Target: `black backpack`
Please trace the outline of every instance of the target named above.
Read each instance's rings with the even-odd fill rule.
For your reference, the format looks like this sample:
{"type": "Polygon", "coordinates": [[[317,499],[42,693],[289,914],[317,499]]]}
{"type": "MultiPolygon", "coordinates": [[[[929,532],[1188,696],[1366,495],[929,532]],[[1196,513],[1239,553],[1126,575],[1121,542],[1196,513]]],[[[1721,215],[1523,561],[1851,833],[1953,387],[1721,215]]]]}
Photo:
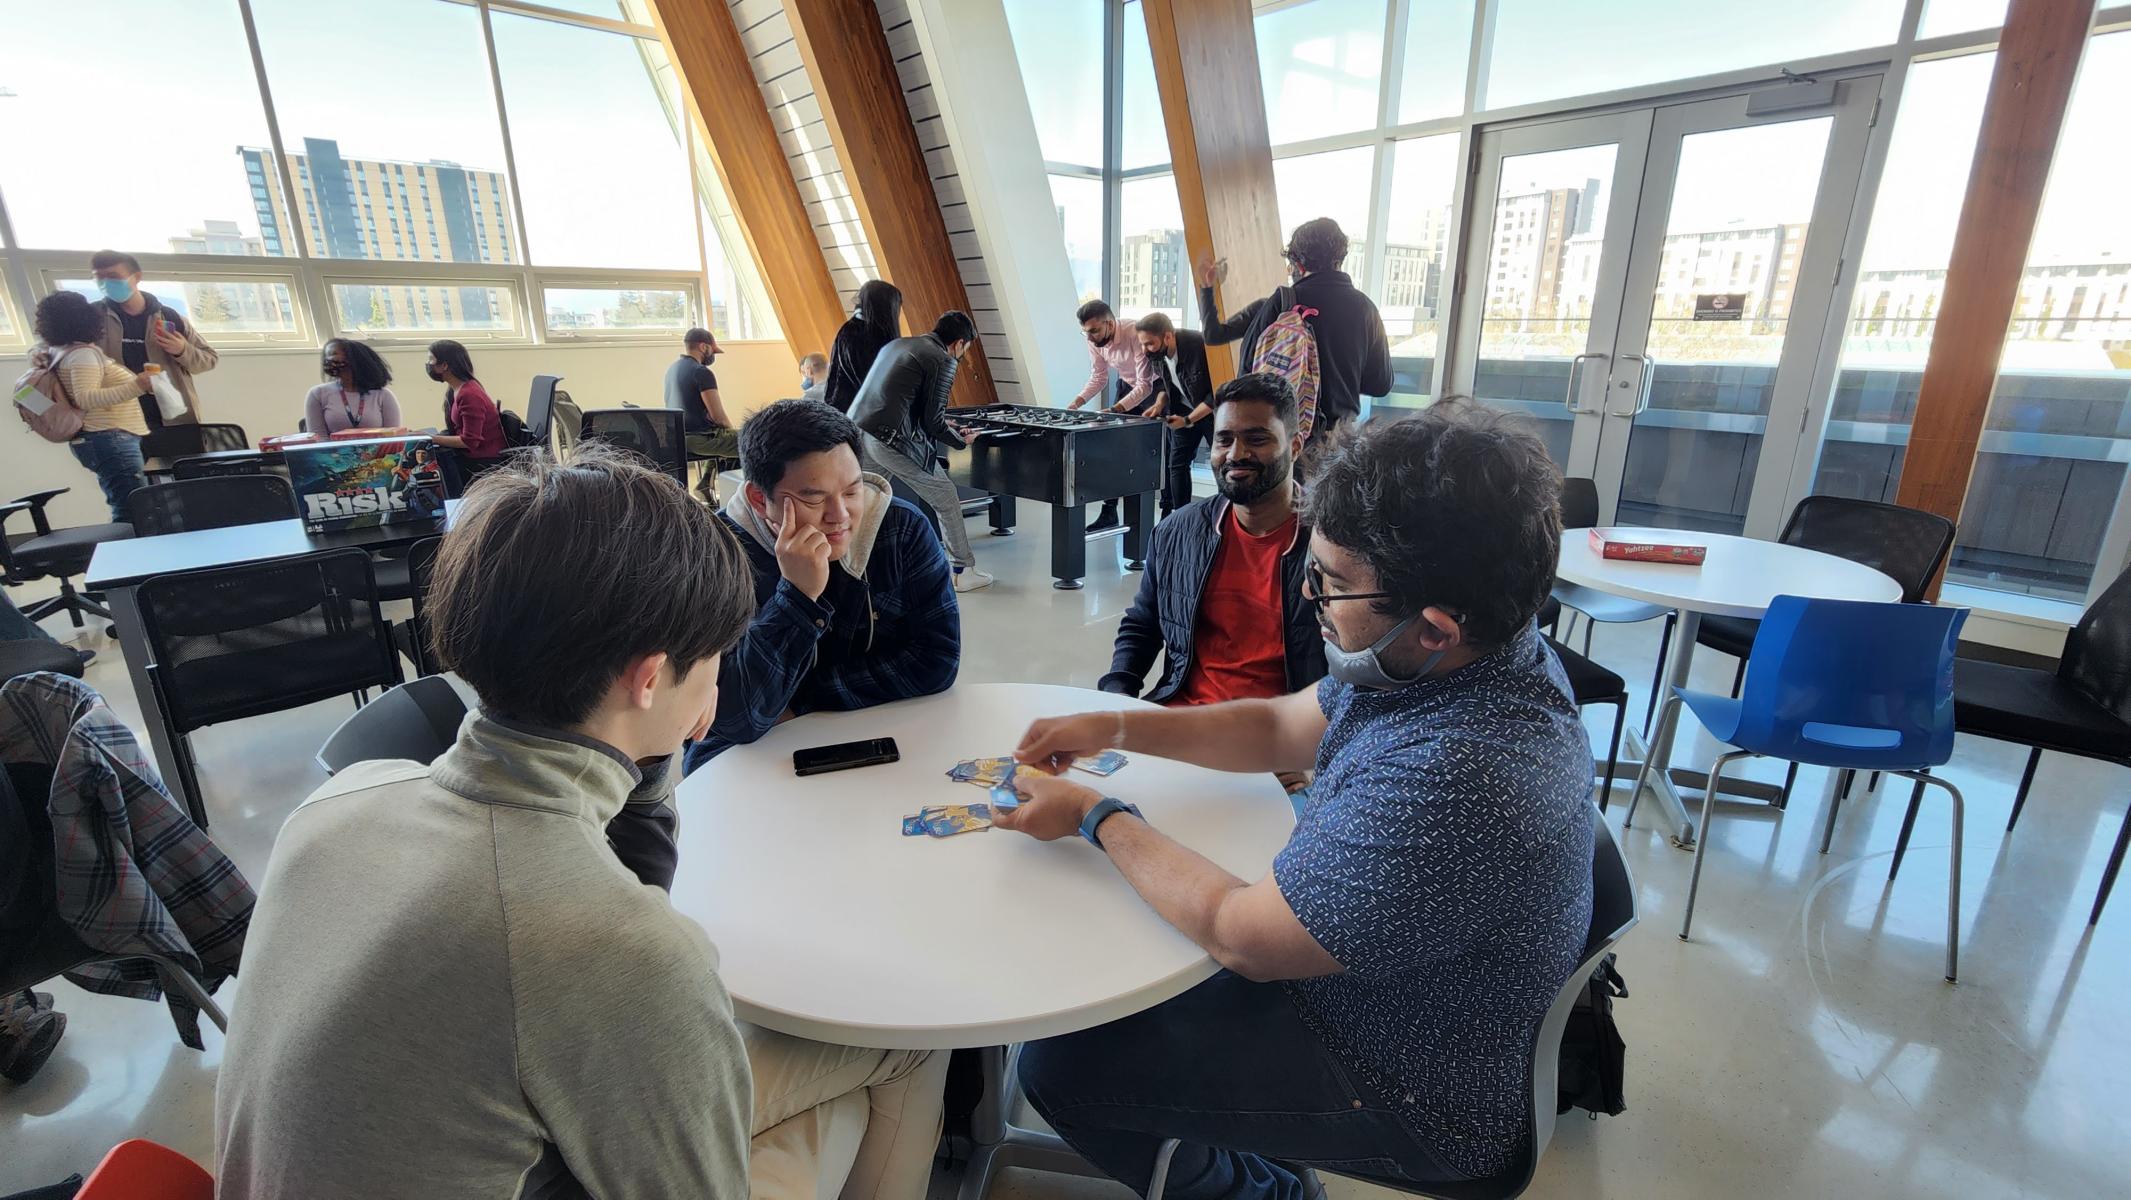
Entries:
{"type": "Polygon", "coordinates": [[[544,440],[532,433],[524,421],[513,411],[499,407],[499,421],[506,446],[513,449],[544,446],[544,440]]]}
{"type": "Polygon", "coordinates": [[[1615,968],[1616,955],[1608,953],[1601,959],[1586,988],[1573,1007],[1564,1028],[1559,1057],[1557,1115],[1577,1106],[1593,1114],[1617,1115],[1625,1109],[1623,1082],[1625,1044],[1613,1019],[1612,1000],[1630,995],[1624,980],[1615,968]]]}

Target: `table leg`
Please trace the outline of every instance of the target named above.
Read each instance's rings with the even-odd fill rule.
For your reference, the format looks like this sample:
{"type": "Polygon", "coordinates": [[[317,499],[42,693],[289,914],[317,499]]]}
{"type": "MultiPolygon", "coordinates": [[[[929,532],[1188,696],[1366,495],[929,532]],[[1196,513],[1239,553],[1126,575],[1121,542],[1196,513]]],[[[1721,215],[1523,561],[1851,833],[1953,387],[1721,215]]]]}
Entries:
{"type": "Polygon", "coordinates": [[[1004,494],[997,494],[992,497],[989,515],[992,536],[1009,536],[1013,533],[1017,518],[1016,497],[1004,494]]]}
{"type": "Polygon", "coordinates": [[[1007,1047],[987,1047],[980,1050],[985,1090],[972,1116],[973,1151],[958,1193],[959,1200],[983,1200],[999,1170],[1012,1165],[1057,1173],[1100,1178],[1104,1175],[1053,1134],[1020,1128],[1011,1124],[1010,1115],[1014,1088],[1007,1047]]]}
{"type": "Polygon", "coordinates": [[[150,752],[167,790],[184,805],[197,823],[202,811],[202,798],[188,794],[175,736],[168,728],[156,699],[149,670],[152,658],[133,585],[106,589],[106,602],[118,632],[121,652],[148,737],[150,752]]]}
{"type": "Polygon", "coordinates": [[[1060,590],[1073,590],[1081,588],[1086,569],[1085,505],[1077,504],[1057,504],[1052,506],[1051,531],[1052,535],[1051,562],[1054,579],[1053,587],[1060,590]]]}
{"type": "MultiPolygon", "coordinates": [[[[1679,720],[1685,706],[1663,706],[1661,701],[1661,715],[1647,752],[1635,755],[1638,759],[1655,762],[1661,769],[1648,773],[1647,780],[1656,808],[1673,832],[1672,843],[1680,849],[1692,849],[1696,831],[1668,771],[1679,720]]],[[[1668,688],[1687,684],[1700,618],[1699,613],[1684,609],[1680,612],[1669,657],[1668,688]]],[[[1642,741],[1633,729],[1626,731],[1632,750],[1642,741]]]]}
{"type": "Polygon", "coordinates": [[[1143,570],[1149,550],[1152,530],[1156,522],[1156,493],[1148,492],[1125,497],[1124,504],[1127,529],[1124,536],[1125,569],[1132,571],[1143,570]]]}

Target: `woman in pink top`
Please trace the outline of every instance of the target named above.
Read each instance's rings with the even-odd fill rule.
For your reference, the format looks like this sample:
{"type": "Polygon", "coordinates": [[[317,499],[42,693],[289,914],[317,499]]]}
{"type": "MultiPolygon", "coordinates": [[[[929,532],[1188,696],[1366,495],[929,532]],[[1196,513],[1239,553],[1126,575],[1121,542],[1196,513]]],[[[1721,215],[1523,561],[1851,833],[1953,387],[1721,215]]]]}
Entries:
{"type": "Polygon", "coordinates": [[[399,403],[388,386],[393,374],[376,351],[358,340],[337,338],[326,342],[321,355],[321,371],[328,381],[313,388],[306,397],[306,431],[318,435],[336,434],[351,429],[397,428],[401,422],[399,403]]]}
{"type": "Polygon", "coordinates": [[[425,369],[431,379],[446,383],[445,432],[432,438],[435,444],[457,452],[450,457],[456,458],[462,478],[467,482],[497,464],[507,448],[497,405],[474,376],[470,355],[462,344],[451,339],[431,343],[425,369]]]}

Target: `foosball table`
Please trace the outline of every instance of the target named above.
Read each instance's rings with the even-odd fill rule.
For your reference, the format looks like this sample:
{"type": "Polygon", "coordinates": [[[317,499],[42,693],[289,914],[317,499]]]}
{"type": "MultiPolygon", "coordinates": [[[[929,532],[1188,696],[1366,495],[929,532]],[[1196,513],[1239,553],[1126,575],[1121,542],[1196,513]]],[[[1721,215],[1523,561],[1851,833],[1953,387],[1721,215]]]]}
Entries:
{"type": "Polygon", "coordinates": [[[1163,478],[1161,421],[1105,412],[1005,404],[948,410],[947,419],[973,432],[967,458],[955,464],[956,481],[995,496],[989,513],[995,536],[1013,532],[1017,497],[1051,505],[1053,587],[1065,589],[1081,588],[1090,538],[1122,536],[1126,569],[1142,569],[1156,517],[1156,496],[1163,478]],[[1121,500],[1124,518],[1119,529],[1091,535],[1085,531],[1087,504],[1121,500]]]}

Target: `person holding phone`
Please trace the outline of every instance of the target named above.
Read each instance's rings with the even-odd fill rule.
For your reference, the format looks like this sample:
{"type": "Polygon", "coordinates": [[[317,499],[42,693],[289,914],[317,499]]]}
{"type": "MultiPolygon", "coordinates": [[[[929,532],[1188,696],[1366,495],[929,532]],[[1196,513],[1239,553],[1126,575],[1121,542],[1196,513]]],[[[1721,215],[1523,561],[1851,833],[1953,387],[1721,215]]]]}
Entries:
{"type": "Polygon", "coordinates": [[[305,399],[305,428],[309,433],[325,436],[353,429],[397,428],[401,423],[399,403],[388,385],[393,375],[380,354],[359,340],[338,338],[327,341],[321,352],[321,371],[327,381],[312,388],[305,399]]]}
{"type": "Polygon", "coordinates": [[[141,265],[135,256],[108,249],[96,252],[90,260],[95,284],[102,297],[94,303],[104,318],[98,344],[104,355],[139,376],[152,364],[158,366],[184,399],[187,410],[182,416],[166,420],[152,391],[144,388],[138,398],[146,428],[152,430],[170,424],[198,423],[200,408],[193,376],[216,368],[220,357],[200,335],[196,326],[141,288],[141,265]]]}
{"type": "Polygon", "coordinates": [[[34,328],[40,344],[32,352],[32,361],[52,367],[69,402],[82,413],[82,428],[68,445],[78,462],[95,474],[114,523],[127,523],[129,495],[146,485],[140,439],[148,432],[141,406],[133,401],[151,388],[148,375],[134,372],[108,357],[98,344],[105,325],[95,307],[79,294],[63,290],[40,299],[34,314],[34,328]]]}

